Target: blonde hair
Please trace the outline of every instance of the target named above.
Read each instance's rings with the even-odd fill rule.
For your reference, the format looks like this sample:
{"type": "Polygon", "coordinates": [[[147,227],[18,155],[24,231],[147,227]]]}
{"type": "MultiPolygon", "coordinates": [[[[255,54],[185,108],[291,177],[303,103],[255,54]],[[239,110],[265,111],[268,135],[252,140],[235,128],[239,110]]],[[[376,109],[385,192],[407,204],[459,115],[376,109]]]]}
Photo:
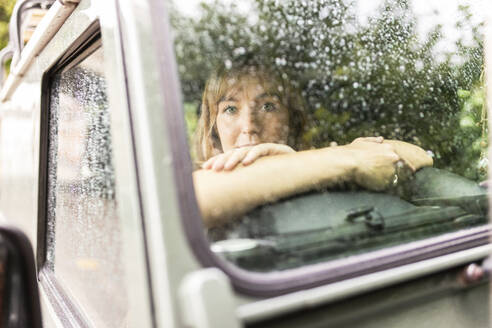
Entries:
{"type": "Polygon", "coordinates": [[[288,109],[289,115],[289,132],[288,145],[297,150],[301,150],[306,148],[302,139],[303,133],[306,128],[306,116],[304,108],[304,103],[300,94],[285,78],[280,78],[263,68],[259,68],[255,66],[246,66],[239,69],[226,70],[225,68],[221,68],[210,77],[206,83],[202,97],[201,110],[195,134],[195,146],[197,165],[218,154],[222,153],[222,148],[218,134],[216,123],[219,102],[236,83],[246,76],[254,76],[266,89],[271,90],[277,95],[279,95],[281,103],[288,109]]]}

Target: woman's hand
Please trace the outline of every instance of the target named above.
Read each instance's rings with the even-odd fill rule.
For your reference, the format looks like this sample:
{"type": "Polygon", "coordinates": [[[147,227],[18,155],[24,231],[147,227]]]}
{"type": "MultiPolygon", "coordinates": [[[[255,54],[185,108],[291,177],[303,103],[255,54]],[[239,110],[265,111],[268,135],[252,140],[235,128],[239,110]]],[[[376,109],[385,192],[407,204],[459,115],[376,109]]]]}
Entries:
{"type": "Polygon", "coordinates": [[[386,140],[383,142],[392,145],[395,151],[405,162],[408,166],[412,168],[413,172],[419,170],[420,168],[433,165],[433,161],[432,157],[428,155],[426,151],[418,146],[406,142],[395,140],[386,140]]]}
{"type": "Polygon", "coordinates": [[[370,137],[368,138],[357,138],[347,147],[353,151],[356,160],[353,179],[358,185],[371,190],[382,191],[396,184],[399,180],[403,180],[420,168],[426,166],[432,166],[432,159],[422,148],[405,142],[389,140],[385,140],[381,137],[370,137]]]}
{"type": "Polygon", "coordinates": [[[387,189],[393,185],[397,171],[397,163],[404,165],[404,163],[391,144],[384,143],[383,137],[371,137],[367,138],[356,138],[347,148],[353,152],[353,158],[355,159],[353,175],[353,182],[364,188],[371,190],[380,191],[387,189]]]}
{"type": "Polygon", "coordinates": [[[290,147],[283,144],[268,143],[258,144],[258,145],[236,148],[215,156],[206,161],[202,166],[203,169],[211,169],[215,171],[219,171],[223,170],[227,171],[232,170],[239,164],[245,165],[249,165],[256,161],[259,157],[291,153],[296,152],[290,147]]]}

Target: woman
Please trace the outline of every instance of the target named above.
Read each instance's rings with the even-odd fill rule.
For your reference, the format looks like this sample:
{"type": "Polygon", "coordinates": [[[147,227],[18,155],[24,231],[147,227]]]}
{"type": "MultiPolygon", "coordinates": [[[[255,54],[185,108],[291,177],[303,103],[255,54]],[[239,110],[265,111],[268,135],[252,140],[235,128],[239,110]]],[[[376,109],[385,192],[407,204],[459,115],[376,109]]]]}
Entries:
{"type": "Polygon", "coordinates": [[[249,66],[240,70],[224,71],[211,77],[205,88],[197,131],[197,160],[202,163],[202,169],[194,172],[195,191],[206,227],[218,226],[240,216],[257,206],[296,194],[315,189],[332,188],[355,184],[363,188],[382,192],[398,180],[398,166],[402,166],[413,172],[424,166],[432,166],[432,159],[422,148],[403,142],[385,140],[381,137],[358,138],[348,145],[301,151],[306,148],[302,141],[305,122],[302,101],[288,85],[265,70],[249,66]]]}
{"type": "Polygon", "coordinates": [[[203,95],[201,113],[196,133],[196,142],[197,158],[204,169],[224,170],[231,170],[240,162],[245,165],[252,163],[257,157],[289,152],[306,148],[302,140],[302,136],[306,123],[305,112],[301,96],[280,79],[275,79],[272,74],[267,74],[265,69],[260,70],[248,65],[240,70],[230,71],[222,70],[211,77],[207,82],[203,95]],[[261,143],[262,147],[253,147],[261,143]],[[246,154],[250,154],[246,160],[246,154]]]}

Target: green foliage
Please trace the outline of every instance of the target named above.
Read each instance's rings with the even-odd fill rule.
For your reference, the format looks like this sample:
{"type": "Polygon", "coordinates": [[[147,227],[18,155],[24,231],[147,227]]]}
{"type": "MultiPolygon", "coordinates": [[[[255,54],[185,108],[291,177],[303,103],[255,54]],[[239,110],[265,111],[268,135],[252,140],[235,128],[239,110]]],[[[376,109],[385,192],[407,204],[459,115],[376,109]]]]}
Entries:
{"type": "Polygon", "coordinates": [[[254,9],[244,16],[234,4],[227,5],[218,1],[210,4],[202,4],[199,18],[181,17],[176,13],[171,17],[176,33],[175,45],[185,102],[199,102],[205,81],[213,70],[220,66],[231,67],[252,63],[265,65],[296,87],[306,100],[311,126],[304,138],[318,148],[334,142],[347,143],[360,136],[382,135],[387,138],[409,141],[431,151],[435,156],[435,165],[475,179],[484,178],[477,170],[478,163],[483,166],[484,148],[475,145],[486,139],[486,132],[476,125],[483,98],[483,83],[480,79],[483,65],[483,45],[482,24],[473,25],[469,8],[460,6],[461,18],[455,25],[469,27],[472,34],[471,40],[458,39],[455,51],[439,52],[439,43],[445,39],[440,25],[436,25],[423,40],[417,36],[415,15],[405,0],[386,0],[376,15],[369,17],[367,25],[357,22],[354,4],[343,0],[292,1],[254,0],[254,9]]]}
{"type": "MultiPolygon", "coordinates": [[[[194,132],[196,129],[198,119],[197,114],[198,103],[189,103],[189,102],[184,104],[185,118],[186,123],[187,127],[187,135],[188,143],[191,145],[195,144],[194,143],[194,132]]],[[[193,151],[191,154],[193,160],[194,160],[196,155],[193,151]]]]}
{"type": "Polygon", "coordinates": [[[460,127],[455,137],[465,144],[469,146],[462,150],[462,154],[461,161],[457,161],[458,170],[465,176],[471,179],[479,180],[483,180],[487,178],[488,161],[487,156],[488,141],[487,112],[485,100],[485,93],[483,79],[469,90],[465,90],[459,89],[457,94],[460,101],[460,127]]]}
{"type": "Polygon", "coordinates": [[[12,11],[16,1],[14,0],[0,0],[0,49],[5,47],[7,44],[9,39],[8,32],[8,25],[12,11]]]}

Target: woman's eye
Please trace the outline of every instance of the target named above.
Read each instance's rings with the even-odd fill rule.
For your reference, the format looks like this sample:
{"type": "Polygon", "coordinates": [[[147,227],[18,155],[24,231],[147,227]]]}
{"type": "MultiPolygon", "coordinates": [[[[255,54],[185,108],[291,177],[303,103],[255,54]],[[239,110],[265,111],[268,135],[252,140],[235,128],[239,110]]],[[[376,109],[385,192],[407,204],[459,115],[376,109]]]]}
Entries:
{"type": "Polygon", "coordinates": [[[266,111],[267,112],[274,111],[276,108],[275,104],[271,103],[272,102],[268,102],[266,103],[262,106],[262,110],[266,111]]]}
{"type": "Polygon", "coordinates": [[[224,110],[224,112],[229,114],[233,114],[237,111],[237,107],[233,106],[227,106],[224,110]]]}

